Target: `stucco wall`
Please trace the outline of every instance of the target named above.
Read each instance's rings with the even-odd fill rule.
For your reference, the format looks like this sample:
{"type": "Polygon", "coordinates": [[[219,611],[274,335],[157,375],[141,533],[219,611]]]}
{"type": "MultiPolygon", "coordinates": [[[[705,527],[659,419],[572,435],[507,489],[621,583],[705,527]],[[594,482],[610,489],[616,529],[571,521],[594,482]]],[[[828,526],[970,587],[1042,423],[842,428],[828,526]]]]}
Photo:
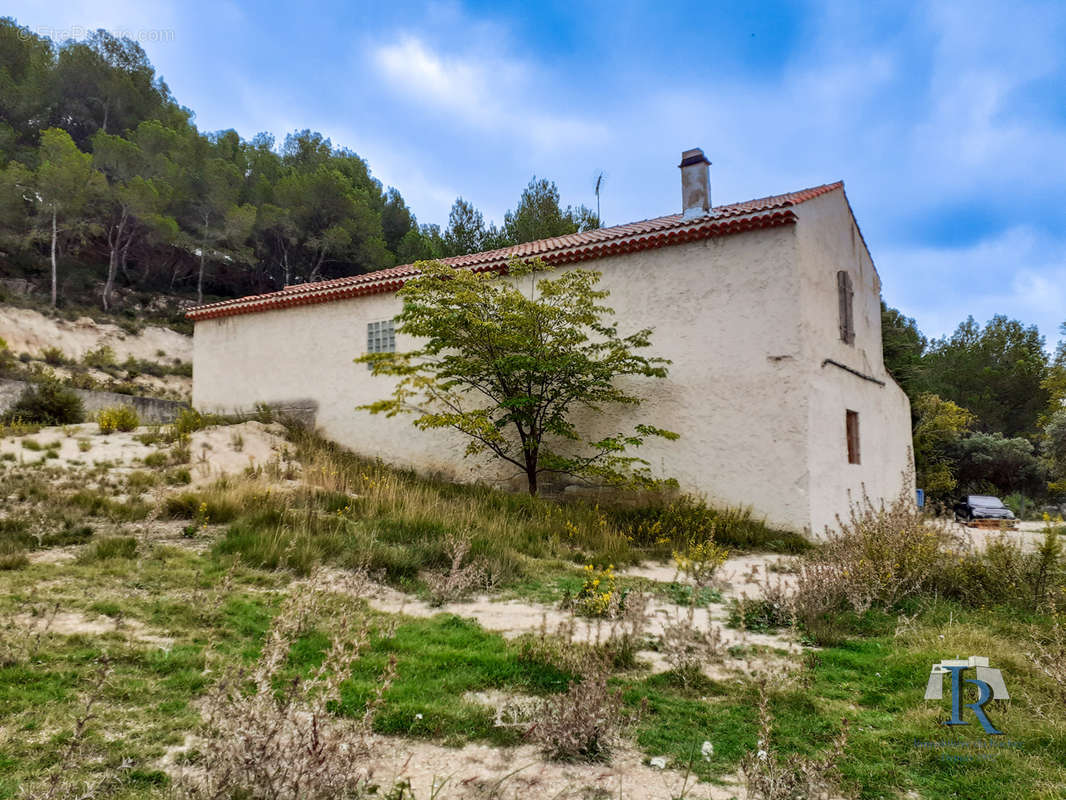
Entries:
{"type": "MultiPolygon", "coordinates": [[[[876,500],[896,496],[909,461],[910,422],[907,398],[884,369],[881,351],[879,280],[841,189],[797,206],[799,223],[597,260],[587,266],[601,271],[623,335],[644,327],[654,328],[652,353],[673,360],[667,381],[631,380],[628,388],[644,398],[642,406],[613,415],[592,415],[580,424],[591,436],[628,430],[637,422],[650,422],[682,434],[677,442],[653,441],[639,452],[659,475],[677,478],[684,490],[702,493],[713,503],[750,506],[773,526],[819,533],[865,491],[876,500]],[[856,337],[853,345],[840,342],[836,274],[840,268],[852,272],[856,337]],[[862,464],[848,464],[844,418],[846,409],[859,412],[862,464]],[[885,384],[868,381],[824,361],[835,360],[885,384]]],[[[513,481],[515,470],[461,457],[466,441],[447,432],[418,432],[407,417],[385,418],[354,409],[389,394],[392,379],[374,376],[351,360],[365,352],[367,323],[395,317],[401,307],[395,294],[380,294],[336,302],[199,321],[195,327],[193,404],[202,410],[246,410],[258,402],[281,404],[297,400],[318,402],[317,424],[322,433],[359,453],[461,480],[513,481]]],[[[414,342],[398,334],[396,347],[408,350],[414,342]]]]}
{"type": "MultiPolygon", "coordinates": [[[[654,442],[640,453],[659,475],[676,477],[685,490],[702,492],[714,503],[750,505],[773,525],[800,530],[810,528],[807,373],[802,364],[794,227],[787,226],[598,260],[589,265],[600,271],[624,333],[653,326],[653,352],[673,360],[668,381],[634,380],[629,386],[646,399],[640,408],[615,418],[600,415],[586,421],[591,434],[629,429],[635,422],[648,421],[681,433],[679,442],[654,442]]],[[[459,457],[465,442],[444,432],[417,432],[406,417],[388,418],[355,411],[355,406],[378,399],[389,392],[390,379],[371,377],[366,367],[351,362],[365,351],[367,322],[390,318],[400,310],[396,295],[387,294],[197,322],[193,402],[198,409],[231,410],[307,397],[319,401],[317,424],[323,433],[358,452],[460,479],[502,479],[514,473],[459,457]]],[[[407,349],[412,343],[398,335],[397,349],[407,349]]]]}
{"type": "Polygon", "coordinates": [[[904,484],[913,498],[910,409],[906,395],[884,368],[880,316],[880,279],[850,211],[842,189],[804,203],[797,208],[800,219],[796,227],[799,276],[804,317],[801,326],[805,364],[809,371],[810,526],[815,535],[836,524],[836,515],[846,517],[849,503],[861,500],[864,492],[875,502],[896,498],[904,484]],[[849,345],[840,338],[837,271],[848,270],[853,281],[855,342],[849,345]],[[860,464],[849,464],[845,416],[848,409],[859,413],[860,464]],[[825,360],[838,362],[882,383],[865,380],[825,360]]]}

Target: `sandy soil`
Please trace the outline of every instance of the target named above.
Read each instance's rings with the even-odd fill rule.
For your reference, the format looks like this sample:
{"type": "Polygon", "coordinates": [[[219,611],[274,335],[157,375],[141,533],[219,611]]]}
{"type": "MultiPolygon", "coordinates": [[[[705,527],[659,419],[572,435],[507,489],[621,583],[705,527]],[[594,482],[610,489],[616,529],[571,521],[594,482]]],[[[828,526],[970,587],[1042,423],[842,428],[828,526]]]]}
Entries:
{"type": "MultiPolygon", "coordinates": [[[[402,738],[379,740],[374,755],[374,779],[386,787],[394,780],[409,779],[416,798],[435,797],[439,800],[482,799],[513,800],[535,798],[566,800],[589,800],[593,798],[623,798],[627,800],[671,800],[681,795],[686,779],[681,772],[649,766],[639,752],[625,747],[617,749],[610,764],[563,764],[544,761],[533,745],[504,749],[472,744],[456,749],[402,738]],[[443,783],[443,788],[435,796],[432,791],[443,783]]],[[[695,783],[691,778],[684,796],[693,800],[720,800],[747,796],[737,783],[722,787],[695,783]]]]}
{"type": "MultiPolygon", "coordinates": [[[[160,450],[159,446],[142,444],[135,436],[148,432],[146,428],[101,436],[97,423],[83,423],[79,425],[44,428],[34,435],[0,438],[0,454],[13,453],[18,462],[25,464],[44,462],[49,466],[68,468],[107,463],[117,468],[133,468],[142,463],[145,457],[160,450]],[[49,458],[46,452],[53,443],[58,443],[57,458],[49,458]],[[24,440],[31,440],[41,445],[41,450],[26,449],[24,440]],[[83,442],[89,446],[87,450],[80,449],[83,442]]],[[[253,420],[235,425],[210,427],[190,435],[191,469],[195,484],[200,485],[210,482],[225,474],[241,474],[247,467],[264,465],[279,457],[287,447],[282,426],[276,423],[267,425],[253,420]]]]}
{"type": "Polygon", "coordinates": [[[190,449],[192,460],[192,472],[194,485],[208,484],[227,474],[240,474],[247,468],[261,467],[279,459],[289,446],[284,438],[285,428],[278,423],[265,424],[257,421],[249,421],[235,425],[210,427],[193,433],[190,437],[190,449]]]}
{"type": "Polygon", "coordinates": [[[172,638],[152,634],[144,624],[134,619],[115,619],[104,616],[90,618],[78,612],[60,612],[54,615],[48,614],[33,616],[26,614],[16,615],[13,620],[19,625],[34,633],[42,631],[47,634],[70,636],[71,635],[97,635],[115,632],[130,636],[137,641],[169,649],[174,643],[172,638]]]}
{"type": "Polygon", "coordinates": [[[58,347],[65,355],[79,360],[89,351],[104,345],[111,346],[120,362],[130,356],[158,362],[161,358],[192,361],[192,338],[167,328],[150,326],[145,328],[136,335],[129,334],[117,325],[97,323],[85,316],[73,322],[48,317],[35,310],[0,306],[0,337],[6,340],[10,349],[16,353],[27,352],[37,357],[47,347],[58,347]],[[157,354],[163,350],[163,358],[157,354]]]}

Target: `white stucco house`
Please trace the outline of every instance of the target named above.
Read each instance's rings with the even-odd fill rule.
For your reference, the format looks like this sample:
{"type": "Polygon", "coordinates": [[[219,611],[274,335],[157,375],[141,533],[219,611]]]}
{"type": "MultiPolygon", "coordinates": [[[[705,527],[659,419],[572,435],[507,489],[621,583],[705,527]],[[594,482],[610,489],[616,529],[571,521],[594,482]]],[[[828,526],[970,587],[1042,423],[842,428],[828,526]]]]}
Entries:
{"type": "MultiPolygon", "coordinates": [[[[589,420],[610,432],[643,420],[680,433],[680,440],[650,442],[639,452],[660,476],[676,478],[684,490],[704,495],[711,503],[749,506],[773,526],[818,535],[864,491],[876,502],[912,488],[909,402],[883,364],[880,318],[880,280],[840,182],[726,206],[711,207],[708,163],[701,150],[689,150],[682,156],[682,213],[448,259],[445,263],[475,270],[497,270],[511,258],[537,256],[561,269],[575,264],[601,271],[623,335],[630,329],[654,328],[652,353],[672,360],[668,379],[632,385],[645,402],[614,420],[589,420]]],[[[490,464],[462,458],[463,442],[443,432],[420,433],[407,418],[374,416],[355,407],[387,396],[391,378],[376,377],[352,359],[369,351],[411,347],[391,322],[401,308],[396,292],[417,271],[409,265],[200,306],[187,314],[195,322],[193,406],[203,411],[243,411],[262,403],[315,408],[315,425],[324,435],[364,455],[461,480],[499,480],[502,474],[490,464]]]]}

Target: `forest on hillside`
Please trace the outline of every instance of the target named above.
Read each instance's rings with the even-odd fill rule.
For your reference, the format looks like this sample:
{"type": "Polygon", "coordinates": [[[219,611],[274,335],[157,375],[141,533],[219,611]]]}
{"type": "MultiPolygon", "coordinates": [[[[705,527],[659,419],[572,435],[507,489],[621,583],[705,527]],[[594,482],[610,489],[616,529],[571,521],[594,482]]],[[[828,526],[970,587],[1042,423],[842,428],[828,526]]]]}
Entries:
{"type": "Polygon", "coordinates": [[[8,18],[0,18],[0,266],[6,273],[48,283],[53,307],[70,295],[83,303],[90,296],[107,311],[114,303],[116,288],[225,297],[277,289],[287,284],[358,274],[423,259],[456,255],[599,227],[597,216],[584,206],[562,208],[555,183],[534,177],[499,227],[486,223],[481,213],[462,197],[455,201],[447,228],[419,223],[398,189],[383,187],[362,157],[312,130],[292,131],[280,144],[267,132],[245,139],[234,130],[198,131],[192,111],[177,103],[137,42],[101,31],[57,45],[8,18]]]}

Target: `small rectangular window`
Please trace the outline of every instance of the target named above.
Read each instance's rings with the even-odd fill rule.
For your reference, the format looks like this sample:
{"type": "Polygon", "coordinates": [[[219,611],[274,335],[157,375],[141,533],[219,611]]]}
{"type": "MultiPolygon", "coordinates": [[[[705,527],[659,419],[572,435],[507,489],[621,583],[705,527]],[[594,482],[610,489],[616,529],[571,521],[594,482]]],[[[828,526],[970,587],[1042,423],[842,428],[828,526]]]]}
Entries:
{"type": "Polygon", "coordinates": [[[371,322],[367,324],[367,353],[375,353],[396,352],[394,320],[371,322]]]}
{"type": "Polygon", "coordinates": [[[837,272],[840,339],[848,344],[854,344],[855,336],[853,309],[853,287],[850,275],[845,269],[837,272]]]}
{"type": "Polygon", "coordinates": [[[850,464],[860,464],[859,414],[856,411],[846,410],[846,431],[848,462],[850,464]]]}

